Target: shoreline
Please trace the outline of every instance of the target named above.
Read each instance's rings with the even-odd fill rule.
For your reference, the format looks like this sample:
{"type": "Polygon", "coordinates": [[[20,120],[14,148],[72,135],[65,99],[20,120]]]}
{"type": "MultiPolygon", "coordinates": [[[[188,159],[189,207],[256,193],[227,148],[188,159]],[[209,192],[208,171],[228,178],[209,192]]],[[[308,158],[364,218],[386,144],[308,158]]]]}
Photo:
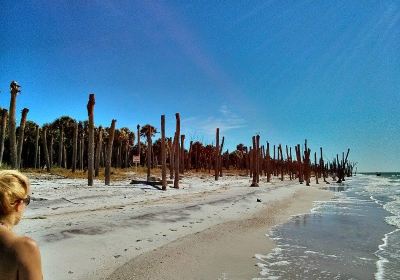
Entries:
{"type": "Polygon", "coordinates": [[[228,279],[236,273],[227,270],[233,266],[247,275],[255,276],[259,273],[254,256],[258,253],[266,253],[274,244],[265,237],[269,227],[288,220],[291,215],[303,213],[310,210],[314,200],[329,199],[333,194],[328,191],[318,189],[317,185],[307,187],[295,181],[281,181],[275,178],[268,184],[265,178],[261,178],[259,187],[250,187],[251,179],[241,176],[225,176],[216,181],[210,176],[190,174],[182,179],[180,189],[169,188],[164,192],[145,185],[130,185],[130,180],[115,181],[111,186],[104,186],[103,182],[95,180],[94,187],[88,188],[84,179],[47,179],[38,177],[32,180],[32,191],[33,203],[27,210],[26,217],[17,228],[18,233],[27,235],[38,242],[42,255],[44,279],[64,280],[133,279],[157,279],[152,273],[162,268],[161,264],[156,266],[162,256],[160,251],[168,249],[171,257],[165,254],[166,258],[163,263],[174,260],[173,264],[159,279],[168,279],[167,272],[175,280],[177,272],[187,273],[193,279],[194,268],[188,263],[178,264],[179,255],[171,253],[198,249],[190,254],[198,258],[190,263],[210,272],[203,278],[204,271],[197,271],[199,279],[216,279],[224,272],[228,274],[228,279]],[[155,260],[139,270],[128,265],[137,263],[141,260],[155,260]],[[188,249],[171,251],[173,246],[181,242],[180,248],[185,248],[185,239],[188,249]],[[133,272],[150,276],[132,278],[133,272]],[[123,267],[128,268],[127,274],[118,274],[123,267]],[[211,250],[213,255],[218,257],[218,262],[209,257],[211,250]],[[223,253],[236,257],[230,261],[223,253]],[[197,242],[199,248],[191,246],[197,242]],[[243,260],[244,251],[247,255],[243,260]]]}
{"type": "Polygon", "coordinates": [[[275,246],[274,241],[268,237],[267,233],[273,227],[286,222],[293,216],[309,213],[313,206],[313,202],[319,200],[329,200],[334,194],[328,191],[304,186],[290,196],[273,202],[249,217],[244,216],[240,219],[215,225],[200,232],[192,233],[132,259],[112,273],[106,280],[139,279],[249,279],[260,277],[260,269],[256,263],[260,262],[255,258],[256,254],[267,255],[275,246]]]}

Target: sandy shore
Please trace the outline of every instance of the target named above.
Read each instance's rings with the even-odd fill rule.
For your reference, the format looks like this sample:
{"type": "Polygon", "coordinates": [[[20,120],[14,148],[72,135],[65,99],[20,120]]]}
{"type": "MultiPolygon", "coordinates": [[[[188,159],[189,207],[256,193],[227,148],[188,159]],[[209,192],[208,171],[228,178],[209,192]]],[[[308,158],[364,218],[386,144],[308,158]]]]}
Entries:
{"type": "Polygon", "coordinates": [[[257,265],[258,260],[254,257],[256,253],[267,254],[274,246],[274,242],[266,236],[267,231],[273,226],[286,221],[293,215],[308,212],[312,206],[313,201],[329,199],[332,194],[325,191],[312,188],[300,188],[289,196],[275,201],[268,201],[265,208],[247,218],[242,216],[236,220],[216,225],[203,231],[188,235],[166,245],[133,259],[115,271],[108,279],[225,279],[251,279],[259,277],[260,270],[257,265]]]}
{"type": "Polygon", "coordinates": [[[42,254],[45,279],[215,279],[222,278],[224,272],[228,279],[251,279],[259,274],[255,253],[266,254],[275,244],[265,236],[269,228],[288,219],[291,215],[307,212],[311,207],[314,200],[330,199],[331,193],[289,181],[266,183],[262,178],[260,188],[250,188],[250,178],[235,176],[224,176],[216,183],[211,176],[197,177],[192,176],[183,178],[180,190],[170,188],[166,193],[144,185],[129,186],[129,180],[117,182],[107,188],[100,182],[96,182],[93,188],[86,187],[86,180],[76,180],[55,178],[49,179],[36,178],[32,180],[34,200],[27,213],[27,217],[18,227],[17,233],[28,235],[38,241],[42,254]]]}

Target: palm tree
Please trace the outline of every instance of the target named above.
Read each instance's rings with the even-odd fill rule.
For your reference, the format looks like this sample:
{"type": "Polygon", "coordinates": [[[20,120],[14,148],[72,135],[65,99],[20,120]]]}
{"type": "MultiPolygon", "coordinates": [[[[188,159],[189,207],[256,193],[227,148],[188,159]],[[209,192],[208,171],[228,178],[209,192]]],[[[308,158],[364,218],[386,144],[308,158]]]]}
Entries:
{"type": "Polygon", "coordinates": [[[15,118],[16,104],[16,99],[17,95],[20,91],[20,87],[18,83],[16,81],[12,81],[10,85],[10,89],[11,97],[10,101],[9,118],[9,131],[10,153],[11,167],[14,169],[18,168],[17,163],[17,152],[16,131],[16,122],[15,118]]]}

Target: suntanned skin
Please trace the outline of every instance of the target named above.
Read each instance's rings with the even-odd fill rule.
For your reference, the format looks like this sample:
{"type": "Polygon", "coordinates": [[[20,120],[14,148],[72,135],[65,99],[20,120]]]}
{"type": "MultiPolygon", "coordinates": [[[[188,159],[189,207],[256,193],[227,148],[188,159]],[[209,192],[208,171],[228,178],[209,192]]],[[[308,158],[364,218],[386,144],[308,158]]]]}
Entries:
{"type": "MultiPolygon", "coordinates": [[[[27,237],[21,237],[16,235],[12,230],[13,226],[18,222],[13,223],[9,221],[14,219],[0,220],[0,280],[41,280],[43,279],[41,267],[41,262],[40,251],[35,241],[27,237]]],[[[15,205],[15,217],[21,217],[25,209],[25,205],[23,201],[17,201],[15,205]]],[[[15,218],[14,221],[18,221],[20,218],[15,218]]]]}

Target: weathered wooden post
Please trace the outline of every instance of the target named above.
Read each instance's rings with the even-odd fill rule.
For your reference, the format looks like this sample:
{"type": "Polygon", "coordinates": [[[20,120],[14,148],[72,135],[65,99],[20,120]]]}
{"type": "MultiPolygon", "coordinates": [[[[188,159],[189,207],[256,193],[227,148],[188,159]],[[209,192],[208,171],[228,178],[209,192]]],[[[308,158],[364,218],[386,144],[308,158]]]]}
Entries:
{"type": "Polygon", "coordinates": [[[325,172],[324,167],[325,169],[325,164],[323,158],[323,156],[322,147],[320,147],[320,166],[323,179],[323,180],[326,184],[327,181],[326,180],[325,172]]]}
{"type": "Polygon", "coordinates": [[[216,139],[215,156],[215,161],[214,159],[215,165],[215,180],[217,181],[219,178],[219,152],[220,148],[219,143],[219,128],[216,128],[216,139]]]}
{"type": "Polygon", "coordinates": [[[95,156],[95,177],[97,177],[99,176],[100,160],[103,143],[102,134],[103,136],[103,130],[102,126],[99,126],[98,131],[97,143],[96,147],[95,156]]]}
{"type": "Polygon", "coordinates": [[[257,187],[259,182],[260,165],[260,136],[258,135],[256,135],[256,177],[257,187]]]}
{"type": "Polygon", "coordinates": [[[94,164],[94,115],[95,95],[93,94],[89,94],[89,100],[87,105],[88,119],[88,186],[93,186],[94,164]]]}
{"type": "Polygon", "coordinates": [[[180,147],[179,143],[180,131],[180,117],[179,113],[177,113],[175,114],[176,118],[176,122],[175,141],[175,148],[174,146],[175,152],[174,157],[175,163],[174,172],[175,170],[174,183],[174,188],[180,189],[179,188],[179,174],[180,166],[179,168],[180,162],[180,147]]]}
{"type": "Polygon", "coordinates": [[[16,99],[17,95],[20,91],[20,87],[16,81],[12,81],[10,85],[10,91],[11,97],[10,101],[9,118],[9,124],[8,128],[9,136],[9,148],[10,152],[11,168],[16,169],[18,168],[17,163],[17,151],[16,130],[16,122],[15,118],[16,108],[16,99]]]}
{"type": "Polygon", "coordinates": [[[50,161],[48,152],[47,143],[47,135],[46,137],[47,132],[47,128],[45,125],[42,129],[42,142],[43,148],[46,164],[47,173],[48,172],[50,172],[50,161]]]}
{"type": "Polygon", "coordinates": [[[181,135],[180,138],[181,136],[181,143],[180,143],[181,145],[180,150],[181,148],[180,155],[180,173],[184,174],[185,168],[185,151],[184,147],[185,135],[181,135]]]}
{"type": "Polygon", "coordinates": [[[162,115],[161,118],[161,155],[162,173],[162,190],[164,190],[164,192],[167,188],[166,171],[166,156],[165,137],[165,115],[162,115]]]}
{"type": "Polygon", "coordinates": [[[302,164],[303,166],[302,161],[300,149],[300,144],[297,144],[299,145],[295,146],[296,155],[298,171],[298,175],[299,183],[302,184],[303,182],[303,174],[302,169],[303,171],[302,164]]]}
{"type": "Polygon", "coordinates": [[[187,169],[190,171],[192,167],[192,161],[191,163],[192,159],[193,147],[193,142],[191,139],[189,147],[188,156],[187,169]]]}
{"type": "Polygon", "coordinates": [[[39,126],[36,126],[35,144],[35,150],[34,167],[35,169],[39,167],[40,167],[40,163],[38,163],[39,153],[39,142],[40,134],[40,130],[39,126]]]}
{"type": "Polygon", "coordinates": [[[174,164],[175,166],[174,157],[174,146],[172,138],[173,137],[169,138],[168,143],[169,159],[169,163],[170,179],[173,179],[174,177],[174,164]]]}
{"type": "Polygon", "coordinates": [[[251,159],[252,162],[250,170],[251,170],[252,176],[252,182],[251,187],[258,187],[256,169],[257,171],[257,151],[256,142],[256,138],[254,135],[252,138],[252,139],[251,159]]]}
{"type": "Polygon", "coordinates": [[[152,157],[152,140],[151,136],[153,132],[152,129],[152,128],[149,124],[147,131],[146,130],[147,144],[147,182],[151,181],[150,180],[151,175],[152,157]]]}
{"type": "Polygon", "coordinates": [[[270,182],[271,176],[271,163],[270,150],[270,146],[269,142],[267,142],[267,146],[266,157],[267,157],[266,164],[267,180],[267,182],[270,182]]]}
{"type": "Polygon", "coordinates": [[[314,172],[315,174],[316,184],[319,184],[318,179],[319,175],[317,162],[317,154],[315,151],[314,155],[314,159],[315,169],[314,167],[315,172],[314,172]]]}
{"type": "Polygon", "coordinates": [[[105,168],[105,185],[110,185],[111,166],[112,154],[114,137],[115,129],[115,125],[116,121],[114,118],[111,123],[111,126],[109,130],[109,137],[107,145],[105,168]]]}
{"type": "Polygon", "coordinates": [[[140,137],[140,126],[138,123],[137,128],[137,139],[138,137],[137,141],[138,149],[139,163],[139,167],[141,164],[141,152],[140,137]]]}
{"type": "Polygon", "coordinates": [[[4,152],[4,145],[6,133],[7,120],[8,116],[8,111],[7,109],[3,109],[2,112],[1,128],[0,135],[0,167],[2,164],[4,152]]]}
{"type": "Polygon", "coordinates": [[[24,108],[22,111],[22,112],[19,129],[19,133],[17,141],[17,169],[20,169],[21,167],[21,159],[23,146],[24,138],[24,134],[26,122],[27,115],[29,111],[29,109],[28,108],[24,108]]]}
{"type": "Polygon", "coordinates": [[[222,171],[222,157],[221,157],[224,145],[224,140],[225,140],[224,136],[222,137],[221,146],[219,150],[218,161],[219,178],[223,176],[222,171]]]}

